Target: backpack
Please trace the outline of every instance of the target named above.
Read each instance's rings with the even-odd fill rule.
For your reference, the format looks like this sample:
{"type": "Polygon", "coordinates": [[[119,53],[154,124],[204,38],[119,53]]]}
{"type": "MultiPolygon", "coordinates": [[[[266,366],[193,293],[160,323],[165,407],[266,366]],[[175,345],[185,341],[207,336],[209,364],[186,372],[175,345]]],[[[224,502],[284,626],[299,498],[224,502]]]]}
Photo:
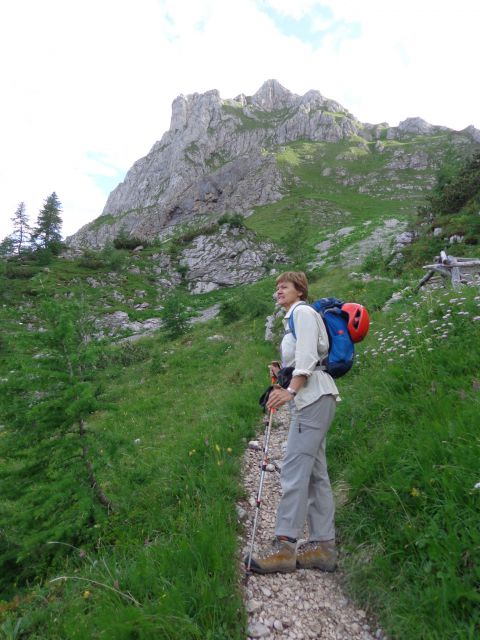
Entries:
{"type": "MultiPolygon", "coordinates": [[[[358,342],[363,339],[368,331],[369,322],[368,313],[362,306],[351,303],[347,303],[346,307],[349,311],[342,309],[344,303],[336,298],[330,297],[317,300],[311,305],[321,316],[325,325],[329,342],[328,356],[320,363],[323,369],[334,378],[338,378],[346,374],[353,367],[354,357],[354,341],[358,342]],[[351,307],[362,312],[361,327],[361,336],[358,327],[358,318],[355,327],[351,323],[356,320],[350,313],[351,307]],[[352,339],[350,328],[354,334],[352,339]]],[[[294,322],[294,311],[288,319],[288,327],[296,340],[294,322]]]]}

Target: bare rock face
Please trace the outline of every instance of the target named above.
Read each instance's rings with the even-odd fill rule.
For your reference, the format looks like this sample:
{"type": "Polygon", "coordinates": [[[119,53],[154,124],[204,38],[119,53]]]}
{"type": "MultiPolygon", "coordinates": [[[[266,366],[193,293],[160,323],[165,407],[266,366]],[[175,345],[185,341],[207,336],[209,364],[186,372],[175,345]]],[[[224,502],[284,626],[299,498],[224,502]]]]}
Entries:
{"type": "Polygon", "coordinates": [[[256,206],[280,199],[283,179],[271,152],[276,146],[300,139],[335,141],[356,134],[362,126],[340,104],[324,98],[318,91],[310,91],[303,96],[294,95],[274,80],[268,80],[251,98],[241,95],[233,100],[222,100],[217,90],[177,97],[173,102],[170,128],[145,157],[137,161],[110,195],[101,216],[81,229],[67,240],[71,247],[102,247],[121,233],[145,241],[169,232],[170,228],[199,214],[246,213],[256,206]]]}
{"type": "MultiPolygon", "coordinates": [[[[353,266],[361,264],[372,251],[390,252],[392,248],[392,245],[395,241],[405,230],[407,226],[407,222],[392,218],[384,220],[382,225],[376,228],[365,238],[356,243],[341,253],[342,260],[342,264],[348,266],[353,266]]],[[[404,240],[407,237],[403,236],[404,240]]]]}
{"type": "Polygon", "coordinates": [[[192,293],[205,293],[226,286],[251,283],[267,275],[271,264],[276,263],[280,264],[286,262],[287,258],[278,252],[271,243],[256,241],[253,233],[243,228],[230,228],[225,225],[216,235],[200,235],[195,238],[191,245],[182,252],[180,259],[180,264],[187,269],[186,277],[192,293]]]}
{"type": "Polygon", "coordinates": [[[480,143],[480,130],[476,129],[473,125],[471,125],[464,129],[464,133],[465,133],[471,137],[474,141],[480,143]]]}
{"type": "MultiPolygon", "coordinates": [[[[100,248],[120,234],[139,239],[139,243],[169,235],[177,225],[199,220],[201,216],[215,219],[226,213],[249,214],[254,207],[280,200],[289,187],[288,178],[278,167],[275,154],[281,146],[299,140],[318,142],[335,142],[356,136],[356,145],[368,150],[367,142],[373,142],[378,153],[385,151],[384,140],[408,141],[416,136],[434,135],[448,129],[433,125],[420,118],[408,118],[394,128],[386,124],[362,124],[340,104],[323,96],[320,92],[312,90],[301,96],[291,92],[275,80],[267,80],[253,96],[240,95],[233,99],[222,99],[217,90],[177,97],[173,102],[170,128],[144,158],[139,159],[128,172],[123,182],[111,192],[101,216],[81,229],[66,241],[72,248],[100,248]]],[[[388,166],[394,180],[396,170],[409,169],[423,171],[431,165],[427,152],[420,148],[415,151],[399,148],[388,166]]],[[[345,166],[340,183],[344,186],[354,186],[362,180],[361,176],[349,175],[345,166]]],[[[359,186],[359,192],[368,193],[377,190],[377,176],[372,174],[371,181],[359,186]]],[[[463,131],[468,140],[480,141],[480,132],[472,126],[463,131]]],[[[322,175],[330,175],[332,169],[325,167],[322,175]]],[[[351,159],[348,151],[345,160],[351,159]]]]}

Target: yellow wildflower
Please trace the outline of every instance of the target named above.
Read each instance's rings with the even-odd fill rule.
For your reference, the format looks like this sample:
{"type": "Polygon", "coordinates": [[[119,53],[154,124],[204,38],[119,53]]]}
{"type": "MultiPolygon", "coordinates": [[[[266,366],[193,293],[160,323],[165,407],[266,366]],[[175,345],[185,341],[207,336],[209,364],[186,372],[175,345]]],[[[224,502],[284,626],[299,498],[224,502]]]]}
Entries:
{"type": "Polygon", "coordinates": [[[414,486],[410,492],[410,493],[412,497],[419,497],[420,495],[420,490],[415,487],[414,486]]]}

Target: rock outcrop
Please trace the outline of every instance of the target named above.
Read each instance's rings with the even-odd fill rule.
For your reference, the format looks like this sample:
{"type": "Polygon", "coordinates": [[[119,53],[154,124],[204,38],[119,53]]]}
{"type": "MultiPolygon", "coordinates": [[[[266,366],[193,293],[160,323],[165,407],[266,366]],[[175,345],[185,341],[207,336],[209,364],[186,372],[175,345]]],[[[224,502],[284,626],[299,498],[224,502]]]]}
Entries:
{"type": "Polygon", "coordinates": [[[317,91],[310,91],[303,96],[294,95],[274,80],[268,80],[251,98],[241,95],[233,100],[222,100],[217,90],[175,98],[173,103],[170,128],[145,157],[137,161],[109,197],[101,216],[68,239],[70,246],[101,247],[121,233],[146,240],[168,233],[169,229],[199,214],[219,215],[226,212],[247,213],[255,206],[275,201],[282,196],[283,179],[271,150],[280,145],[300,139],[335,141],[359,133],[361,124],[337,102],[325,98],[317,91]]]}
{"type": "Polygon", "coordinates": [[[183,251],[180,257],[180,266],[187,268],[186,277],[192,293],[205,293],[226,286],[252,283],[268,274],[273,265],[280,264],[288,262],[286,256],[277,251],[272,243],[266,242],[258,242],[253,233],[244,228],[228,228],[225,224],[216,235],[200,235],[195,238],[190,246],[183,251]]]}
{"type": "MultiPolygon", "coordinates": [[[[450,130],[444,127],[432,125],[420,118],[408,118],[394,128],[386,124],[362,124],[341,105],[313,90],[302,96],[292,93],[275,80],[267,80],[252,97],[241,94],[234,99],[223,100],[217,90],[177,97],[173,102],[170,128],[145,157],[138,160],[110,195],[101,216],[66,240],[72,249],[80,247],[100,248],[120,234],[146,241],[169,235],[178,224],[215,218],[226,212],[248,215],[254,207],[280,200],[289,188],[289,174],[279,168],[276,155],[282,146],[295,141],[330,142],[352,139],[354,150],[345,150],[345,161],[372,151],[381,154],[385,152],[386,143],[411,141],[418,136],[433,136],[450,130]]],[[[404,169],[425,170],[433,162],[421,147],[413,149],[400,145],[388,167],[392,172],[391,181],[396,181],[395,172],[404,169]]],[[[359,192],[369,193],[377,189],[378,177],[374,171],[369,182],[362,184],[362,176],[351,175],[343,168],[342,186],[358,186],[359,192]]],[[[480,142],[480,131],[468,126],[462,133],[466,140],[480,142]]],[[[325,166],[322,175],[327,176],[331,169],[325,166]]],[[[424,183],[418,182],[418,191],[424,183]]]]}

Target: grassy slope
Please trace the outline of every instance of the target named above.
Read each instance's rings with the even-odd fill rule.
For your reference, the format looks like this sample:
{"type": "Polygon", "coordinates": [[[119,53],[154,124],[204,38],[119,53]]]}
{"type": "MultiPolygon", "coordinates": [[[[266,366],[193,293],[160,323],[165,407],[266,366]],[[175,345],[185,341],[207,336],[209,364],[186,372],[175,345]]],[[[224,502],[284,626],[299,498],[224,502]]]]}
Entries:
{"type": "MultiPolygon", "coordinates": [[[[13,608],[28,638],[102,637],[129,638],[242,638],[241,600],[236,588],[236,520],[234,504],[238,494],[238,463],[246,438],[250,437],[259,419],[257,396],[265,384],[264,365],[274,350],[262,341],[262,322],[243,320],[225,327],[217,321],[196,328],[191,335],[173,343],[151,338],[142,361],[123,367],[110,367],[102,372],[105,398],[111,408],[91,417],[87,429],[101,441],[105,429],[116,441],[116,456],[97,448],[96,464],[102,484],[117,506],[116,513],[97,527],[96,545],[67,555],[63,573],[73,578],[65,582],[38,582],[31,600],[13,608]],[[205,338],[219,332],[226,340],[212,343],[205,338]]],[[[359,282],[338,271],[312,284],[313,295],[336,293],[347,298],[362,299],[373,312],[372,335],[359,350],[359,363],[352,374],[339,383],[344,397],[329,442],[332,481],[343,506],[338,510],[338,525],[352,592],[395,638],[474,638],[477,568],[479,542],[476,522],[479,494],[472,490],[477,479],[478,441],[474,432],[479,400],[475,366],[480,356],[478,326],[471,318],[480,311],[473,291],[461,295],[464,300],[450,304],[451,294],[429,297],[418,296],[384,314],[378,310],[396,287],[387,281],[359,282]],[[436,338],[436,325],[452,321],[446,338],[436,338]],[[402,349],[393,344],[395,335],[408,343],[407,355],[401,358],[402,349]],[[449,320],[441,320],[450,306],[453,312],[449,320]],[[471,316],[457,314],[465,307],[471,316]]],[[[255,285],[260,298],[268,295],[272,282],[255,285]]]]}
{"type": "Polygon", "coordinates": [[[344,548],[350,589],[357,599],[379,615],[384,626],[394,638],[477,638],[480,627],[478,583],[480,539],[478,525],[479,491],[473,488],[478,481],[480,393],[478,366],[480,355],[480,297],[475,289],[455,294],[450,290],[415,296],[393,307],[389,313],[374,316],[373,332],[364,348],[360,366],[344,385],[344,403],[330,442],[331,473],[343,496],[337,519],[344,548]]]}
{"type": "Polygon", "coordinates": [[[349,242],[361,239],[370,233],[373,228],[362,224],[371,221],[376,226],[386,219],[394,217],[400,220],[410,220],[423,200],[426,184],[432,184],[436,171],[442,158],[453,148],[468,147],[468,142],[459,134],[448,133],[436,136],[412,136],[403,141],[384,140],[380,150],[372,143],[367,143],[359,137],[334,143],[300,141],[287,145],[277,155],[278,163],[289,179],[285,196],[281,201],[257,208],[254,214],[247,219],[247,225],[259,233],[278,241],[293,232],[294,216],[297,212],[308,219],[310,227],[310,250],[328,234],[348,225],[356,227],[354,234],[349,238],[349,242]],[[388,165],[398,159],[395,154],[411,154],[420,151],[427,155],[428,168],[416,170],[410,168],[393,169],[388,165]]]}
{"type": "MultiPolygon", "coordinates": [[[[119,358],[100,373],[106,409],[92,416],[88,423],[95,466],[102,484],[117,507],[114,515],[94,525],[95,544],[66,553],[62,573],[70,580],[49,582],[61,572],[46,574],[12,600],[12,589],[0,601],[0,638],[244,638],[244,621],[235,564],[237,525],[234,505],[239,493],[239,461],[245,442],[260,422],[257,399],[266,384],[264,365],[275,350],[263,342],[263,322],[240,318],[235,324],[224,326],[217,320],[195,328],[188,337],[168,343],[159,335],[138,346],[138,357],[119,358]],[[205,338],[219,332],[226,338],[218,343],[205,338]]],[[[343,397],[329,441],[331,475],[339,503],[337,520],[350,590],[394,638],[474,638],[480,623],[478,616],[479,546],[477,517],[480,492],[475,491],[479,442],[475,433],[480,384],[474,373],[480,356],[478,293],[419,296],[395,305],[387,315],[379,310],[392,293],[405,285],[385,280],[366,282],[351,279],[340,269],[325,274],[311,286],[313,295],[334,295],[363,301],[373,313],[372,333],[359,350],[358,366],[340,384],[343,397]],[[395,338],[408,344],[408,350],[392,343],[395,338]],[[457,314],[466,307],[470,316],[457,314]],[[451,306],[450,318],[442,319],[451,306]]],[[[352,154],[350,167],[380,173],[378,198],[357,193],[322,175],[322,168],[342,165],[351,143],[339,143],[339,147],[297,143],[288,147],[282,160],[292,177],[293,189],[284,201],[259,209],[247,222],[255,230],[276,239],[295,209],[308,216],[312,230],[312,246],[340,226],[359,225],[353,240],[363,236],[362,221],[411,215],[417,197],[385,199],[388,176],[383,174],[384,156],[352,154]]],[[[20,316],[14,311],[26,290],[44,288],[61,293],[72,289],[72,278],[80,279],[73,288],[97,306],[105,291],[80,284],[92,272],[73,263],[54,262],[49,272],[31,281],[11,280],[9,306],[0,310],[6,326],[20,316]]],[[[145,289],[152,303],[156,292],[141,276],[131,274],[116,287],[128,298],[138,289],[145,289]]],[[[196,297],[194,306],[206,306],[235,292],[229,290],[196,297]]],[[[259,298],[268,298],[274,283],[268,280],[251,288],[259,298]]],[[[132,312],[131,319],[152,316],[151,312],[132,312]]],[[[418,282],[418,271],[404,276],[418,282]]],[[[35,304],[36,295],[25,298],[35,304]]]]}
{"type": "Polygon", "coordinates": [[[258,419],[258,390],[264,383],[264,362],[272,357],[271,347],[261,342],[262,322],[246,321],[227,327],[217,327],[215,322],[196,328],[189,336],[176,343],[153,338],[136,347],[141,361],[125,366],[111,365],[98,374],[104,389],[102,400],[108,408],[89,419],[90,446],[100,483],[115,505],[115,514],[97,522],[89,536],[97,540],[95,545],[76,550],[66,557],[64,572],[72,579],[53,583],[39,578],[34,586],[35,595],[19,611],[22,629],[31,638],[83,638],[88,637],[143,638],[240,638],[242,625],[241,602],[236,586],[236,522],[235,500],[240,494],[238,479],[240,454],[258,419]],[[225,338],[215,343],[206,338],[219,331],[225,338]],[[133,605],[130,596],[140,605],[133,605]]]}

